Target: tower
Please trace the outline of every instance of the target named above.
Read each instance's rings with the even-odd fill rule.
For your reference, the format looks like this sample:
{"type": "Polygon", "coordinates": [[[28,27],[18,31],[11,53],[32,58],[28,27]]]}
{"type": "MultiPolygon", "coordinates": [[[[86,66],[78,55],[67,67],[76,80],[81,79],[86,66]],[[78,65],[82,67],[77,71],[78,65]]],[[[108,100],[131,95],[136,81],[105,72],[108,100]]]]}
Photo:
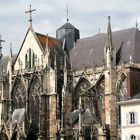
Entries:
{"type": "Polygon", "coordinates": [[[77,29],[69,22],[68,11],[68,5],[67,7],[67,11],[66,9],[67,13],[67,19],[65,24],[56,30],[56,38],[60,40],[62,40],[66,39],[67,50],[68,52],[74,47],[77,40],[78,39],[80,38],[80,34],[78,29],[77,29]]]}

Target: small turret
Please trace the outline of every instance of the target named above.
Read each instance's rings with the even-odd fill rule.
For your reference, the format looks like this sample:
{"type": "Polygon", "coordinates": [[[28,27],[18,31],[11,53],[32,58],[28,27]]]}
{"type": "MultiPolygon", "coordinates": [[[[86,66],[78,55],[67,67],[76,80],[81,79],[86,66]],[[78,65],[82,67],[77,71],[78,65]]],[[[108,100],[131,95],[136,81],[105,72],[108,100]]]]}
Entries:
{"type": "Polygon", "coordinates": [[[69,53],[72,48],[73,48],[75,43],[76,43],[77,39],[81,38],[80,37],[79,30],[75,28],[72,24],[68,23],[70,22],[68,20],[65,24],[58,29],[57,28],[56,34],[56,38],[62,40],[66,39],[66,44],[67,48],[66,48],[69,53]]]}

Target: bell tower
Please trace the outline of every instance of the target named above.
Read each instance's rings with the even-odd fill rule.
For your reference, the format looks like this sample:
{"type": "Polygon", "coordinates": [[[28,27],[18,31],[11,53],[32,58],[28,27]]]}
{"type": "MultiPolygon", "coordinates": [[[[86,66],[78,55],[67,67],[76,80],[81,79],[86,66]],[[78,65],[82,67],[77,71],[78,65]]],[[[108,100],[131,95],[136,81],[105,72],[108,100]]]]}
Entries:
{"type": "Polygon", "coordinates": [[[65,24],[56,30],[56,38],[63,41],[65,39],[66,41],[67,51],[70,52],[70,50],[74,47],[77,40],[78,38],[79,40],[80,36],[79,30],[74,27],[69,21],[69,16],[68,12],[69,14],[68,5],[67,7],[67,11],[66,9],[67,15],[67,19],[65,24]]]}

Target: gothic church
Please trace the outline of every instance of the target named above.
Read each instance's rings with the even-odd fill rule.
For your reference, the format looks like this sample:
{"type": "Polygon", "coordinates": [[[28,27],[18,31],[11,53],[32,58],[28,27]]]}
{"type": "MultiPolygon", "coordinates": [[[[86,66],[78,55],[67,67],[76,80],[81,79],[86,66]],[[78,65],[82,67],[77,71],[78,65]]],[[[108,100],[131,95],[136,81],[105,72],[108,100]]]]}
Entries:
{"type": "MultiPolygon", "coordinates": [[[[56,31],[56,38],[45,35],[35,32],[32,23],[32,19],[30,15],[30,24],[22,44],[17,55],[12,55],[12,47],[8,57],[1,57],[0,72],[0,137],[1,140],[78,140],[119,140],[121,135],[120,127],[121,121],[121,114],[118,102],[131,99],[137,97],[140,91],[140,38],[140,32],[138,28],[131,28],[113,32],[112,33],[110,17],[108,17],[108,22],[107,33],[102,33],[89,37],[80,39],[80,34],[78,29],[77,29],[68,21],[56,31]]],[[[33,10],[29,9],[30,14],[33,10]]]]}

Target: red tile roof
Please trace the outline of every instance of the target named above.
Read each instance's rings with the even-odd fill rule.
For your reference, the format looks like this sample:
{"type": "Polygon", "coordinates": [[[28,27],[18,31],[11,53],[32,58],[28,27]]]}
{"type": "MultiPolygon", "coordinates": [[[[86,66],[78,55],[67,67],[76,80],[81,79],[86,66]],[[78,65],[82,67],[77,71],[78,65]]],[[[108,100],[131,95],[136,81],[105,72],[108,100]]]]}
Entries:
{"type": "Polygon", "coordinates": [[[61,43],[60,41],[52,37],[45,35],[37,33],[36,34],[43,48],[45,49],[48,44],[48,46],[51,50],[52,49],[56,47],[59,47],[61,43]]]}

